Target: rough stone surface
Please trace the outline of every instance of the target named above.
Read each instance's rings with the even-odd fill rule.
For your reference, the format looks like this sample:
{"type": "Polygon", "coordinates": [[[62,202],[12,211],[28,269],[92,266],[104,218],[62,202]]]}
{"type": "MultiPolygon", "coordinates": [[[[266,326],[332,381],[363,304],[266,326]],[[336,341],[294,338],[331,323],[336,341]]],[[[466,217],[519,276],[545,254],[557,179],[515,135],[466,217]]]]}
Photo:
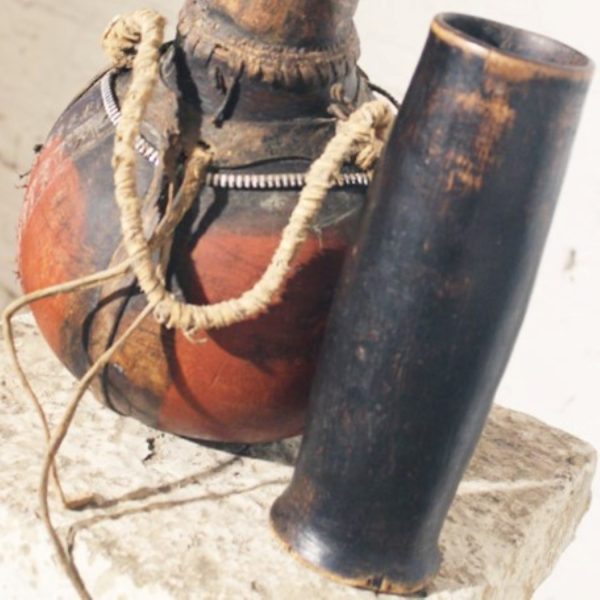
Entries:
{"type": "MultiPolygon", "coordinates": [[[[289,480],[298,440],[253,449],[244,457],[153,431],[134,421],[117,416],[90,398],[85,399],[59,458],[60,469],[68,496],[75,497],[92,491],[108,499],[105,509],[66,513],[53,503],[54,517],[62,535],[73,535],[75,559],[94,599],[218,599],[330,599],[375,598],[371,593],[342,587],[297,564],[274,539],[268,525],[268,508],[289,480]]],[[[550,572],[588,507],[596,454],[589,445],[524,415],[496,407],[443,531],[444,567],[428,593],[431,599],[517,599],[529,597],[550,572]]],[[[18,387],[5,352],[0,353],[0,526],[3,533],[0,549],[0,597],[8,600],[25,598],[68,599],[75,597],[54,559],[46,534],[36,514],[36,494],[43,444],[37,418],[18,387]]],[[[37,332],[29,315],[19,319],[17,328],[19,352],[53,422],[60,416],[75,383],[51,354],[37,332]]]]}

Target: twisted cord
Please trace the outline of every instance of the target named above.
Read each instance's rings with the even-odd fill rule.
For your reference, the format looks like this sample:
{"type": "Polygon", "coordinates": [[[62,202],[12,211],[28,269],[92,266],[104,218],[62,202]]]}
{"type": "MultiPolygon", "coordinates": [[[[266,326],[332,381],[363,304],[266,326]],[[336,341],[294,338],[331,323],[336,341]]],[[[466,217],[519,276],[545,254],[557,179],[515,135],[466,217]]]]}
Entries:
{"type": "MultiPolygon", "coordinates": [[[[392,121],[392,110],[387,102],[373,101],[363,105],[345,121],[340,123],[335,137],[329,142],[320,158],[311,166],[298,202],[269,265],[260,279],[253,287],[238,297],[213,304],[195,305],[180,300],[167,290],[163,273],[155,265],[143,230],[142,215],[142,200],[137,192],[135,142],[139,136],[142,121],[158,77],[158,60],[165,21],[150,11],[138,11],[121,22],[113,23],[105,37],[106,49],[114,59],[133,66],[132,79],[122,107],[122,117],[117,126],[113,162],[116,201],[119,207],[123,242],[139,284],[158,322],[170,329],[178,329],[191,339],[198,331],[222,328],[253,318],[267,311],[274,302],[292,268],[292,262],[299,248],[307,237],[310,226],[321,208],[329,190],[334,186],[344,163],[353,159],[362,170],[370,171],[381,152],[385,138],[392,121]],[[131,56],[134,43],[139,43],[135,57],[131,56]]],[[[189,178],[191,183],[182,193],[183,206],[190,207],[204,181],[212,157],[208,150],[198,147],[187,166],[194,171],[189,178]]]]}

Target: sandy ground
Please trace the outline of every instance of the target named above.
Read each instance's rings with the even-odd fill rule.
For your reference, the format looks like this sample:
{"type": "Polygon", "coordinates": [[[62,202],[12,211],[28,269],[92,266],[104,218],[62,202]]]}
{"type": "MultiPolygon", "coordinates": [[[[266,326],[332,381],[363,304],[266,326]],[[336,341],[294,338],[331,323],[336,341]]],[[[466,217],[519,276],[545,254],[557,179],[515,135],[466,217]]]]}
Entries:
{"type": "MultiPolygon", "coordinates": [[[[600,204],[600,85],[594,85],[528,316],[510,366],[498,395],[498,402],[530,413],[556,426],[562,427],[600,447],[600,420],[598,371],[600,367],[600,204]]],[[[15,232],[22,195],[20,174],[27,173],[32,160],[34,144],[41,143],[54,120],[73,95],[106,63],[98,44],[99,33],[114,14],[144,5],[159,9],[174,23],[179,3],[142,0],[2,0],[0,31],[0,306],[17,292],[13,269],[15,232]]],[[[597,33],[598,8],[589,0],[572,0],[568,4],[558,0],[468,0],[438,1],[362,0],[357,19],[363,42],[362,65],[375,81],[401,96],[409,81],[426,35],[428,23],[434,13],[449,9],[483,15],[548,34],[573,45],[600,61],[600,38],[597,33]]],[[[600,512],[597,502],[583,524],[575,543],[562,560],[556,572],[536,595],[537,600],[595,597],[590,591],[600,546],[600,512]]]]}

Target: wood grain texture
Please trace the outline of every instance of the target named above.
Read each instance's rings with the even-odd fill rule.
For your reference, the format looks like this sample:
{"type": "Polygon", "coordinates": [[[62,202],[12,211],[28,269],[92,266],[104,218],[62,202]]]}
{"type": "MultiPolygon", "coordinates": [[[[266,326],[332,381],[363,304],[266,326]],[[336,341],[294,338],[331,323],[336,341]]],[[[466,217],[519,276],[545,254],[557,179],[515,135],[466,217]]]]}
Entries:
{"type": "Polygon", "coordinates": [[[293,482],[272,508],[272,524],[292,553],[334,579],[381,593],[409,594],[427,588],[441,566],[438,539],[451,503],[482,432],[525,315],[593,71],[590,60],[558,43],[487,20],[450,14],[438,16],[380,162],[357,240],[345,265],[330,317],[311,394],[309,419],[293,482]],[[487,68],[509,60],[518,63],[518,78],[487,68]]]}

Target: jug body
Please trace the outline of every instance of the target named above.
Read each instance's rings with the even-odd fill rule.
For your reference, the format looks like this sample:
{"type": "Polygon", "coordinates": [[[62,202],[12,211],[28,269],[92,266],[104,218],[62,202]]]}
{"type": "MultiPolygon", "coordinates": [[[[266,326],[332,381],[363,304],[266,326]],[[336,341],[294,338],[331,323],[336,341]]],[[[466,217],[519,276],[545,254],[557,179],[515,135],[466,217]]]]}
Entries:
{"type": "MultiPolygon", "coordinates": [[[[272,25],[264,32],[246,15],[247,4],[257,4],[256,10],[266,11],[268,2],[187,2],[181,14],[177,39],[163,49],[160,78],[144,120],[138,168],[139,189],[145,195],[144,218],[148,232],[155,226],[168,193],[165,181],[180,169],[186,150],[200,139],[211,147],[215,156],[208,183],[176,233],[168,273],[170,290],[188,302],[200,305],[235,298],[254,285],[268,265],[298,197],[306,171],[335,132],[336,118],[331,114],[332,86],[338,85],[347,112],[371,97],[366,80],[356,68],[358,49],[352,18],[356,2],[325,2],[328,22],[307,13],[306,2],[297,1],[271,8],[272,25]],[[292,73],[287,70],[297,57],[299,68],[292,73]],[[210,41],[203,35],[208,28],[213,33],[210,41]]],[[[308,390],[334,290],[346,249],[353,238],[362,209],[368,178],[350,165],[343,184],[333,189],[296,259],[280,296],[265,315],[218,331],[200,332],[196,343],[148,318],[94,383],[95,394],[118,412],[135,417],[152,426],[189,437],[232,442],[265,442],[300,433],[305,419],[308,390]]],[[[30,175],[19,235],[19,272],[25,293],[91,274],[125,259],[111,169],[115,123],[131,76],[127,69],[106,72],[72,102],[52,130],[30,175]]],[[[131,276],[93,289],[34,302],[33,313],[51,348],[77,377],[82,375],[91,363],[136,317],[146,304],[131,276]]]]}

